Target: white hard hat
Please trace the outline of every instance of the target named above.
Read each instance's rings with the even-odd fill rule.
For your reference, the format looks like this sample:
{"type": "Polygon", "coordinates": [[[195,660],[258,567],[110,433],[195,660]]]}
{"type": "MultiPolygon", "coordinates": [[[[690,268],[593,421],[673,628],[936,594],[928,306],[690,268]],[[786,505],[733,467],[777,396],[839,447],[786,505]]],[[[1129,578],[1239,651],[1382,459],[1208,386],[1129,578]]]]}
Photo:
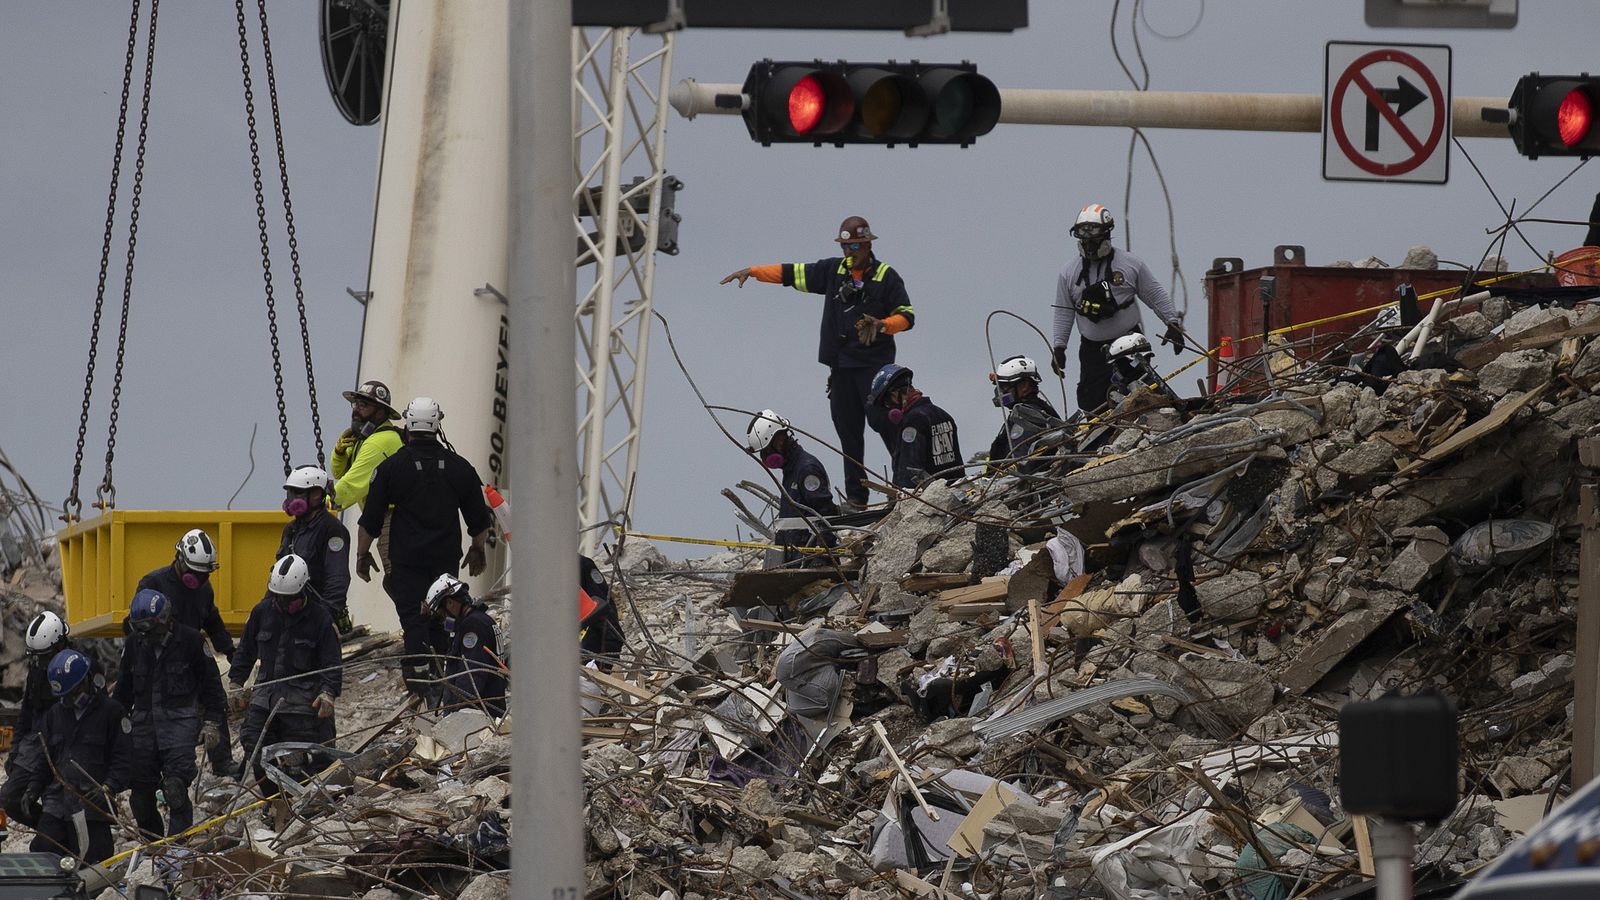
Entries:
{"type": "Polygon", "coordinates": [[[424,601],[424,606],[431,611],[440,609],[444,600],[450,597],[460,595],[462,599],[466,599],[468,589],[467,585],[455,576],[446,573],[440,575],[429,588],[424,601]]]}
{"type": "Polygon", "coordinates": [[[215,545],[204,530],[196,528],[186,532],[176,545],[178,555],[189,569],[195,572],[206,573],[215,571],[217,567],[217,555],[215,545]]]}
{"type": "Polygon", "coordinates": [[[1039,377],[1037,364],[1029,357],[1017,354],[1000,362],[996,369],[995,380],[1002,383],[1018,381],[1025,378],[1038,382],[1039,377]]]}
{"type": "Polygon", "coordinates": [[[1099,203],[1091,203],[1081,209],[1074,224],[1074,230],[1077,226],[1089,224],[1103,226],[1107,229],[1114,228],[1114,218],[1108,209],[1099,203]]]}
{"type": "Polygon", "coordinates": [[[276,561],[271,568],[268,584],[268,591],[273,594],[288,597],[299,596],[304,590],[310,576],[309,568],[305,560],[294,554],[288,554],[276,561]]]}
{"type": "Polygon", "coordinates": [[[25,635],[25,644],[28,651],[38,653],[50,650],[66,637],[69,632],[69,628],[59,615],[51,611],[44,611],[37,614],[28,624],[25,635]]]}
{"type": "Polygon", "coordinates": [[[1139,332],[1134,332],[1115,339],[1106,350],[1108,358],[1118,358],[1132,355],[1150,353],[1151,346],[1146,336],[1139,332]]]}
{"type": "Polygon", "coordinates": [[[403,414],[406,430],[413,431],[436,433],[440,430],[443,414],[439,404],[430,397],[419,396],[413,399],[407,406],[403,414]]]}
{"type": "Polygon", "coordinates": [[[764,409],[753,418],[747,430],[747,444],[750,450],[758,453],[770,446],[777,433],[791,429],[791,423],[771,409],[764,409]]]}
{"type": "Polygon", "coordinates": [[[301,490],[320,489],[327,491],[333,480],[326,471],[315,466],[300,466],[291,471],[284,482],[283,487],[301,490]]]}

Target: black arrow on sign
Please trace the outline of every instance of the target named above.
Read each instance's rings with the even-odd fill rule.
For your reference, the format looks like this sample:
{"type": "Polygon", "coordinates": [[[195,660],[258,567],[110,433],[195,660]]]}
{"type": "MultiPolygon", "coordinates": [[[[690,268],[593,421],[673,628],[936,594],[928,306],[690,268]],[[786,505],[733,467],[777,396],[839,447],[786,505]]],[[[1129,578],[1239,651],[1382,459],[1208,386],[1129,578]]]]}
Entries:
{"type": "MultiPolygon", "coordinates": [[[[1395,105],[1397,116],[1402,117],[1417,105],[1427,99],[1427,95],[1402,76],[1397,76],[1397,86],[1393,88],[1382,88],[1375,91],[1386,103],[1395,105]]],[[[1365,136],[1365,150],[1374,152],[1379,149],[1378,126],[1380,115],[1378,108],[1369,98],[1366,107],[1365,136]]]]}

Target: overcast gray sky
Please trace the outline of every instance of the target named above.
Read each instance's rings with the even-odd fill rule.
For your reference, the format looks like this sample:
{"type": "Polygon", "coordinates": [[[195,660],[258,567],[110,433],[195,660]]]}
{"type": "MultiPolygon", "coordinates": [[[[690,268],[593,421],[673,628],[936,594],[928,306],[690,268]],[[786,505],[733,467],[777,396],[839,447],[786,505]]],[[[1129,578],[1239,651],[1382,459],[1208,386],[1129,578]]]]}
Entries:
{"type": "MultiPolygon", "coordinates": [[[[1008,308],[1047,328],[1056,272],[1072,247],[1065,229],[1085,202],[1110,205],[1137,252],[1167,277],[1167,211],[1148,159],[1135,155],[1131,209],[1122,208],[1129,133],[1116,129],[1002,126],[970,148],[759,147],[733,116],[669,122],[667,168],[683,179],[681,255],[660,260],[655,300],[710,401],[743,408],[774,407],[804,427],[832,437],[813,343],[820,299],[769,286],[718,287],[721,275],[746,264],[817,259],[832,252],[831,233],[846,214],[867,215],[880,239],[876,251],[903,274],[918,311],[917,328],[898,342],[923,389],[958,418],[967,452],[986,446],[998,422],[988,395],[984,316],[1008,308]]],[[[257,468],[238,505],[276,506],[277,436],[233,10],[217,0],[164,0],[117,461],[119,507],[219,508],[244,478],[252,424],[257,468]]],[[[7,225],[0,269],[0,382],[6,390],[0,444],[44,496],[59,503],[70,477],[127,27],[126,4],[14,0],[0,9],[0,205],[7,225]]],[[[1177,245],[1190,295],[1189,330],[1205,334],[1201,276],[1215,256],[1265,265],[1277,243],[1305,244],[1312,264],[1375,255],[1396,264],[1412,244],[1430,244],[1446,259],[1476,261],[1502,214],[1458,150],[1444,187],[1323,182],[1320,135],[1149,130],[1173,199],[1177,245]]],[[[1592,71],[1600,10],[1586,0],[1526,2],[1515,31],[1367,30],[1358,2],[1148,0],[1140,34],[1153,90],[1322,93],[1324,42],[1342,40],[1451,44],[1456,96],[1506,96],[1520,74],[1592,71]]],[[[354,378],[361,310],[343,291],[365,285],[379,132],[345,125],[326,94],[318,54],[315,2],[274,0],[269,5],[318,376],[329,441],[348,415],[337,394],[354,378]]],[[[880,33],[689,31],[679,36],[673,77],[736,83],[758,58],[972,60],[1002,87],[1125,89],[1129,83],[1111,53],[1111,2],[1033,2],[1031,27],[1011,35],[949,35],[926,40],[880,33]]],[[[761,471],[713,430],[656,332],[635,523],[641,531],[729,537],[734,522],[718,490],[761,471]]],[[[1519,158],[1508,139],[1463,142],[1503,198],[1524,208],[1571,168],[1571,160],[1519,158]]],[[[311,455],[286,255],[275,265],[297,460],[311,455]]],[[[1588,167],[1539,209],[1549,218],[1585,218],[1600,180],[1588,167]]],[[[92,412],[84,494],[90,500],[102,468],[106,404],[92,412]]],[[[1044,354],[1044,347],[1018,323],[996,321],[994,352],[1044,354]]],[[[1581,242],[1581,229],[1532,224],[1524,230],[1541,250],[1564,250],[1581,242]]],[[[109,397],[116,310],[109,304],[96,395],[109,397]]],[[[1123,3],[1118,38],[1132,65],[1130,2],[1123,3]]],[[[1528,248],[1510,243],[1505,254],[1517,268],[1535,262],[1528,248]]],[[[120,284],[121,249],[113,249],[113,284],[120,284]]],[[[882,449],[869,446],[869,465],[883,466],[882,449]]]]}

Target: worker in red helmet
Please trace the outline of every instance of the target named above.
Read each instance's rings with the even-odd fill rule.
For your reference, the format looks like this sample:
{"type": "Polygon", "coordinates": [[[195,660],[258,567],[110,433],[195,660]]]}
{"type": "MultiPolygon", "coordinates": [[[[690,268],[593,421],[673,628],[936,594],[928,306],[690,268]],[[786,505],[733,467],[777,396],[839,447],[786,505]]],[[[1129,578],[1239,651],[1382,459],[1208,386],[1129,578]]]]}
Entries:
{"type": "Polygon", "coordinates": [[[750,278],[825,296],[817,360],[830,369],[825,388],[844,461],[844,486],[848,504],[858,509],[866,505],[868,498],[864,470],[865,429],[870,423],[892,453],[891,431],[878,410],[866,401],[874,377],[883,366],[896,360],[895,335],[915,327],[915,312],[900,274],[874,256],[873,243],[877,238],[868,222],[862,216],[850,216],[841,223],[834,239],[844,254],[810,263],[790,263],[745,267],[721,279],[722,284],[737,281],[740,287],[750,278]]]}
{"type": "Polygon", "coordinates": [[[1148,306],[1166,326],[1160,340],[1178,350],[1184,345],[1185,337],[1178,314],[1167,291],[1142,260],[1125,250],[1117,252],[1111,242],[1115,219],[1107,208],[1094,202],[1082,208],[1071,230],[1080,250],[1060,269],[1053,312],[1052,366],[1057,375],[1064,375],[1067,343],[1076,325],[1080,338],[1077,399],[1080,410],[1089,414],[1107,402],[1113,366],[1106,354],[1108,344],[1143,327],[1136,300],[1148,306]]]}

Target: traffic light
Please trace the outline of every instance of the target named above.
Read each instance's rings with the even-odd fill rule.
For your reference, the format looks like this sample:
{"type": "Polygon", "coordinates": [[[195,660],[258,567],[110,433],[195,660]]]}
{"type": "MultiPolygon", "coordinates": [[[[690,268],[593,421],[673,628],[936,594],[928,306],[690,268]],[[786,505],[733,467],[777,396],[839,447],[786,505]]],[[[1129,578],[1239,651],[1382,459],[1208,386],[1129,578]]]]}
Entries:
{"type": "Polygon", "coordinates": [[[1510,99],[1509,107],[1512,112],[1510,130],[1518,151],[1529,158],[1544,156],[1585,156],[1600,155],[1600,123],[1595,122],[1600,113],[1600,77],[1580,76],[1544,76],[1534,73],[1520,79],[1510,99]]]}
{"type": "Polygon", "coordinates": [[[776,143],[916,145],[921,143],[967,145],[993,129],[999,118],[1001,105],[999,90],[970,63],[948,64],[907,63],[781,62],[766,60],[753,65],[743,86],[742,113],[751,137],[765,145],[776,143]]]}

